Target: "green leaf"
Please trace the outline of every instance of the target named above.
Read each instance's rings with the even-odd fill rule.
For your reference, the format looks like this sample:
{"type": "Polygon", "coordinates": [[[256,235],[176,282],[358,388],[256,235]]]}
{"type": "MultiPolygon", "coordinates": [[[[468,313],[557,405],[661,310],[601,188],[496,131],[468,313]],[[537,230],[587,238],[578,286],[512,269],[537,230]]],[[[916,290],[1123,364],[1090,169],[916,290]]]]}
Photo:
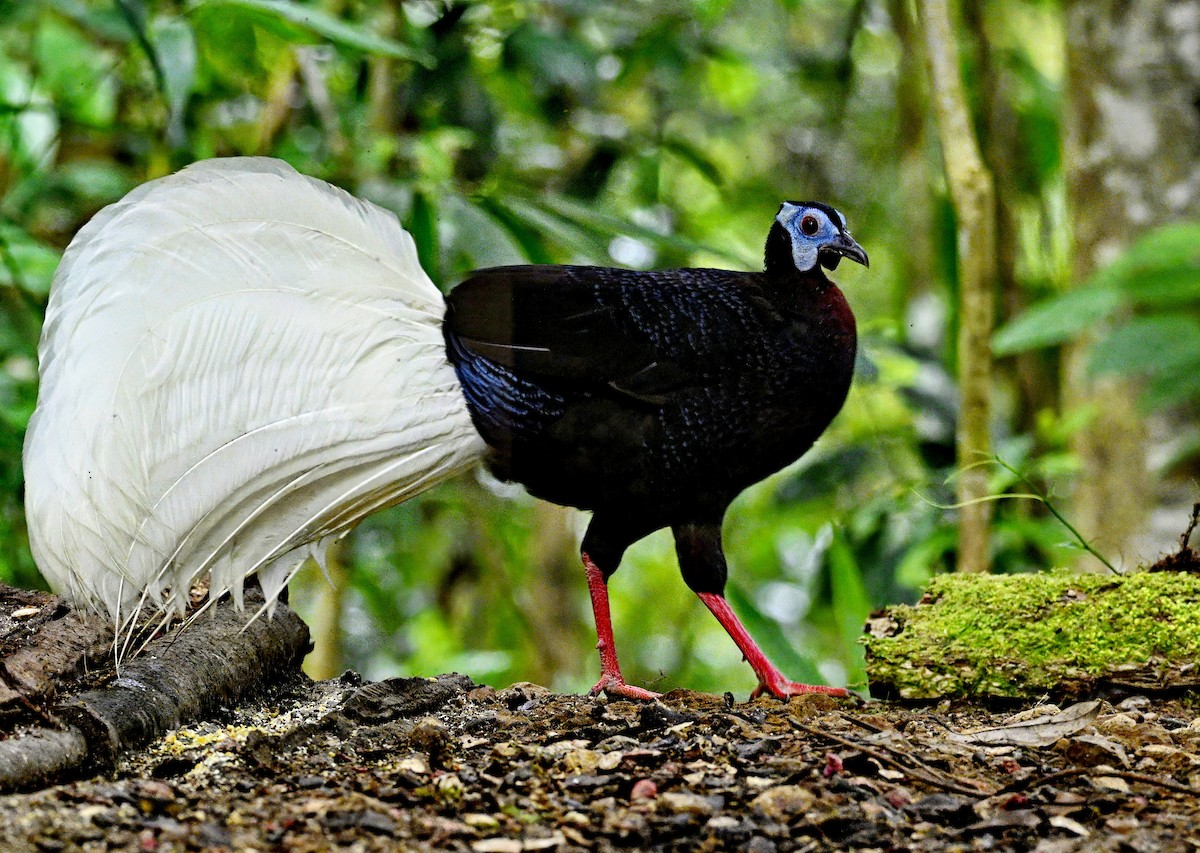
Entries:
{"type": "Polygon", "coordinates": [[[538,205],[605,237],[610,238],[625,234],[634,236],[656,247],[691,253],[705,252],[722,258],[740,267],[753,267],[755,263],[736,253],[722,248],[702,244],[692,240],[674,235],[666,235],[566,197],[549,193],[536,199],[529,199],[532,203],[538,205]]]}
{"type": "Polygon", "coordinates": [[[683,160],[694,168],[715,186],[721,186],[724,181],[719,166],[698,146],[685,139],[678,137],[670,137],[662,141],[662,148],[683,160]]]}
{"type": "Polygon", "coordinates": [[[116,115],[116,89],[115,80],[108,70],[113,61],[111,55],[95,47],[74,28],[51,17],[47,17],[37,31],[34,43],[38,65],[38,86],[48,89],[60,111],[83,123],[95,126],[109,126],[116,115]]]}
{"type": "Polygon", "coordinates": [[[528,262],[539,264],[550,264],[555,262],[537,231],[513,212],[490,197],[481,197],[475,201],[510,232],[513,238],[520,246],[528,262]]]}
{"type": "Polygon", "coordinates": [[[319,8],[281,0],[198,0],[189,7],[189,11],[217,10],[249,16],[265,26],[274,28],[277,33],[295,39],[299,36],[318,36],[336,44],[369,54],[416,62],[430,69],[436,64],[434,58],[425,51],[379,35],[366,28],[345,22],[319,8]]]}
{"type": "MultiPolygon", "coordinates": [[[[1163,372],[1149,379],[1142,393],[1139,403],[1144,410],[1155,411],[1194,401],[1200,400],[1200,360],[1180,365],[1176,370],[1163,372]]],[[[1189,440],[1185,440],[1182,446],[1173,448],[1175,453],[1185,452],[1189,440]]],[[[1200,435],[1190,441],[1194,449],[1200,446],[1200,435]]]]}
{"type": "Polygon", "coordinates": [[[542,79],[577,90],[586,90],[596,83],[594,51],[570,29],[560,31],[564,34],[552,33],[533,25],[526,25],[515,30],[508,39],[508,49],[525,63],[534,67],[542,79]]]}
{"type": "Polygon", "coordinates": [[[1165,307],[1176,307],[1183,304],[1200,300],[1200,266],[1192,267],[1179,266],[1160,269],[1147,270],[1123,283],[1129,298],[1138,305],[1165,307]]]}
{"type": "Polygon", "coordinates": [[[245,14],[231,14],[214,6],[200,6],[191,16],[196,42],[206,66],[230,84],[251,87],[270,77],[270,72],[291,61],[288,42],[270,27],[245,14]]]}
{"type": "Polygon", "coordinates": [[[93,8],[82,0],[42,0],[46,5],[107,42],[121,43],[131,41],[134,37],[127,20],[111,3],[101,8],[93,8]]]}
{"type": "Polygon", "coordinates": [[[1122,303],[1122,294],[1114,289],[1086,286],[1038,303],[1001,327],[993,337],[992,346],[996,356],[1005,356],[1038,348],[1060,344],[1072,339],[1111,316],[1122,303]]]}
{"type": "MultiPolygon", "coordinates": [[[[862,575],[853,552],[846,542],[843,534],[839,533],[834,535],[827,553],[830,577],[832,610],[836,615],[844,648],[855,649],[864,624],[872,609],[862,575]]],[[[865,681],[865,670],[860,662],[857,670],[850,673],[850,683],[865,681]]]]}
{"type": "Polygon", "coordinates": [[[1098,270],[1088,282],[1088,286],[1122,286],[1136,289],[1137,279],[1147,271],[1177,268],[1200,269],[1200,222],[1183,222],[1164,226],[1149,232],[1140,238],[1111,264],[1098,270]]]}
{"type": "Polygon", "coordinates": [[[410,220],[407,227],[414,240],[421,266],[434,282],[442,282],[442,269],[438,230],[438,212],[435,204],[425,192],[419,192],[414,194],[410,220]]]}
{"type": "Polygon", "coordinates": [[[81,159],[59,164],[55,168],[49,188],[55,192],[66,193],[77,209],[97,209],[118,199],[135,187],[135,182],[123,168],[111,159],[81,159]]]}
{"type": "Polygon", "coordinates": [[[181,145],[186,137],[183,122],[188,100],[195,85],[197,64],[197,49],[191,26],[187,21],[180,19],[164,21],[155,28],[154,45],[161,74],[161,84],[168,109],[168,134],[174,144],[181,145]]]}
{"type": "Polygon", "coordinates": [[[585,260],[592,263],[603,263],[607,258],[606,244],[573,222],[516,196],[510,195],[503,199],[492,199],[492,203],[500,206],[528,227],[536,230],[559,244],[574,256],[569,260],[585,260]]]}
{"type": "Polygon", "coordinates": [[[1097,343],[1091,353],[1089,368],[1094,374],[1109,373],[1158,375],[1191,364],[1200,365],[1200,321],[1192,317],[1173,315],[1156,315],[1134,318],[1097,343]]]}
{"type": "Polygon", "coordinates": [[[449,194],[443,198],[442,215],[454,225],[454,248],[468,257],[473,268],[521,264],[529,260],[509,230],[505,228],[488,212],[460,195],[449,194]]]}
{"type": "Polygon", "coordinates": [[[33,295],[43,297],[48,293],[53,275],[60,259],[60,254],[32,237],[19,228],[6,224],[0,226],[0,286],[16,286],[33,295]]]}

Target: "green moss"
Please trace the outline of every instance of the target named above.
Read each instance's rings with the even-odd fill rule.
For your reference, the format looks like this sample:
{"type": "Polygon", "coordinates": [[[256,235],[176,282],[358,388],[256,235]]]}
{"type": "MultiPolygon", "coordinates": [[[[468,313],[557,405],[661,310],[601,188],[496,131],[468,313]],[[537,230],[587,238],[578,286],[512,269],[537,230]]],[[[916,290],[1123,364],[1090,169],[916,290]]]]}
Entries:
{"type": "Polygon", "coordinates": [[[1104,680],[1118,680],[1121,673],[1165,673],[1200,661],[1200,575],[1163,572],[1117,576],[1057,574],[1005,576],[946,575],[935,578],[921,604],[891,608],[883,619],[871,620],[871,634],[866,640],[868,677],[874,693],[914,698],[972,695],[1015,697],[1039,695],[1104,680]]]}

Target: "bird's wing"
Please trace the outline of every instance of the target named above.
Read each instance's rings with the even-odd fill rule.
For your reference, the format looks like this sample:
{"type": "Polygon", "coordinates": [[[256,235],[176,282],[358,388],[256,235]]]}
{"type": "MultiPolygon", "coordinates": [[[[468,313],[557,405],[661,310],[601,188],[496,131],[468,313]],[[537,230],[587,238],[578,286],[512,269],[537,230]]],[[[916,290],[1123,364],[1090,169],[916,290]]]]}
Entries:
{"type": "Polygon", "coordinates": [[[656,403],[693,385],[699,378],[678,341],[678,324],[664,324],[656,313],[647,308],[644,289],[650,285],[615,270],[561,266],[513,266],[477,271],[450,292],[445,325],[467,349],[528,378],[577,386],[605,386],[623,396],[656,403]]]}
{"type": "Polygon", "coordinates": [[[213,598],[229,590],[240,597],[243,579],[257,572],[270,597],[304,558],[373,509],[395,502],[472,463],[483,451],[445,353],[441,330],[442,296],[418,265],[413,244],[393,215],[269,158],[231,158],[203,162],[137,189],[93,218],[69,246],[53,284],[40,351],[41,388],[25,445],[26,504],[33,555],[50,584],[78,602],[125,616],[140,603],[183,607],[194,579],[209,573],[213,598]]]}

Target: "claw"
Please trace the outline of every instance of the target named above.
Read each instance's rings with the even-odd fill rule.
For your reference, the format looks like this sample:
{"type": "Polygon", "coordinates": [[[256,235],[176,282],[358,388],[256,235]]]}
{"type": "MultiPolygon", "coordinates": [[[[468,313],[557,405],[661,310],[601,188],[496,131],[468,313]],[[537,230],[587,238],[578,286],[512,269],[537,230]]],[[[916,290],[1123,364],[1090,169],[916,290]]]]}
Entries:
{"type": "Polygon", "coordinates": [[[601,678],[590,691],[590,695],[595,696],[602,692],[611,698],[619,697],[636,700],[647,701],[652,701],[660,698],[660,694],[635,686],[627,684],[620,675],[603,674],[601,678]]]}
{"type": "Polygon", "coordinates": [[[713,593],[698,593],[699,597],[715,616],[729,634],[759,678],[758,686],[751,695],[751,699],[766,693],[780,698],[813,693],[839,697],[850,697],[850,693],[844,688],[821,685],[808,685],[789,680],[769,661],[747,632],[722,595],[713,593]]]}
{"type": "Polygon", "coordinates": [[[752,699],[765,693],[783,699],[793,696],[809,694],[821,694],[836,697],[847,697],[851,694],[844,688],[821,685],[809,685],[792,681],[781,677],[760,682],[757,688],[751,694],[752,699]]]}

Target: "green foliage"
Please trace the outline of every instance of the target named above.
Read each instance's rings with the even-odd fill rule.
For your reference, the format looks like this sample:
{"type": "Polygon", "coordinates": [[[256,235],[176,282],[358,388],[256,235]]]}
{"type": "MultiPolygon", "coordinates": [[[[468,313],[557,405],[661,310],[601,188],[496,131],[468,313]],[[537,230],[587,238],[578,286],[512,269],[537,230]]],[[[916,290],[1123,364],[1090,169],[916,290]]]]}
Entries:
{"type": "Polygon", "coordinates": [[[1177,223],[1153,230],[1132,244],[1116,261],[1100,269],[1079,288],[1040,302],[1007,324],[994,336],[993,347],[998,354],[1005,355],[1068,342],[1107,324],[1109,329],[1092,344],[1089,366],[1094,374],[1111,373],[1146,378],[1142,403],[1153,410],[1200,400],[1200,291],[1200,223],[1177,223]]]}
{"type": "Polygon", "coordinates": [[[1081,288],[1039,303],[999,329],[993,340],[993,350],[998,356],[1010,355],[1036,348],[1064,344],[1110,318],[1121,307],[1121,294],[1115,290],[1099,288],[1081,288]]]}
{"type": "MultiPolygon", "coordinates": [[[[425,51],[381,36],[364,26],[351,25],[317,7],[281,0],[198,0],[190,5],[190,13],[196,27],[210,33],[219,32],[235,38],[252,39],[253,35],[246,34],[257,30],[272,33],[288,44],[318,43],[327,42],[368,54],[418,62],[429,69],[435,65],[433,57],[425,51]]],[[[226,45],[218,51],[226,56],[236,53],[226,45]]]]}
{"type": "MultiPolygon", "coordinates": [[[[954,514],[935,505],[949,502],[954,429],[953,314],[956,253],[952,218],[927,139],[920,67],[907,51],[904,4],[793,0],[666,0],[662,2],[395,2],[391,0],[29,0],[0,7],[0,579],[37,583],[25,543],[20,504],[20,439],[34,402],[36,341],[53,266],[72,236],[90,216],[134,186],[201,157],[244,154],[275,155],[395,212],[413,235],[424,269],[447,290],[474,267],[521,262],[758,268],[768,224],[782,198],[822,198],[838,206],[873,259],[870,273],[842,266],[837,276],[859,316],[863,352],[854,391],[832,429],[802,461],[739,497],[726,522],[733,606],[790,677],[863,682],[863,663],[854,636],[868,610],[914,596],[932,574],[955,568],[954,514]]],[[[591,616],[575,547],[584,518],[555,519],[516,489],[469,476],[367,520],[349,542],[347,662],[374,675],[462,669],[496,683],[528,678],[579,691],[595,681],[591,616]]],[[[987,3],[1017,128],[1002,143],[1014,153],[1020,210],[1016,286],[1035,296],[1061,289],[1066,266],[1061,143],[1061,23],[1054,3],[987,3]]],[[[649,686],[748,691],[755,680],[718,625],[680,581],[670,536],[658,533],[632,548],[611,586],[618,643],[628,678],[649,686]]],[[[1118,274],[1001,333],[1004,352],[1056,344],[1128,309],[1159,317],[1180,299],[1194,306],[1200,286],[1163,257],[1185,258],[1190,237],[1181,232],[1121,262],[1138,274],[1118,274]]],[[[999,572],[1028,571],[1058,563],[1071,554],[1062,529],[1038,506],[1012,500],[997,506],[994,562],[999,572]]],[[[1074,467],[1064,448],[1072,420],[1024,411],[1026,423],[1002,441],[1002,456],[1041,485],[1069,481],[1074,467]]],[[[1192,353],[1177,339],[1174,360],[1156,379],[1186,370],[1192,353]]],[[[999,469],[991,482],[998,495],[1021,485],[999,469]]],[[[1122,369],[1119,349],[1107,366],[1122,369]]]]}

